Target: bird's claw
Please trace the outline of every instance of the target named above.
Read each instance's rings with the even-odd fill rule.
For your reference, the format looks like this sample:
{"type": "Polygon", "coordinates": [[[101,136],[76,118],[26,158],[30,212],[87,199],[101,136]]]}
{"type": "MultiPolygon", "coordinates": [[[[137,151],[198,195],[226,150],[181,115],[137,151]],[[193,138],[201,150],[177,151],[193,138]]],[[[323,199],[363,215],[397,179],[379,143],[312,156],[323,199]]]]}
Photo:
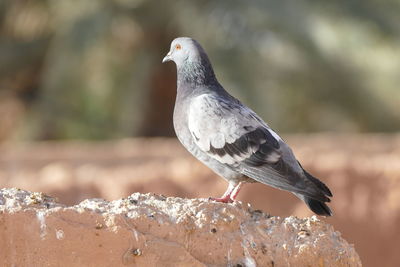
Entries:
{"type": "Polygon", "coordinates": [[[230,196],[227,196],[219,198],[209,197],[210,202],[211,201],[213,201],[225,203],[231,203],[235,201],[233,200],[232,200],[230,196]]]}

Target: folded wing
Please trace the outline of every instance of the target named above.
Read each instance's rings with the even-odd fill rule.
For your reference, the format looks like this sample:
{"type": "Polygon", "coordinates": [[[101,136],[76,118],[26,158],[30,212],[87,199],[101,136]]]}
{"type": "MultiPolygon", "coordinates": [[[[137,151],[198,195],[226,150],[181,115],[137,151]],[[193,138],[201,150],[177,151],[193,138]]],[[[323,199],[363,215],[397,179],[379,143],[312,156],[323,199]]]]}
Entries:
{"type": "Polygon", "coordinates": [[[304,195],[322,201],[329,201],[324,192],[312,181],[305,175],[295,159],[291,151],[279,136],[251,110],[235,99],[228,99],[208,94],[203,94],[192,99],[188,116],[188,124],[190,132],[198,148],[221,163],[259,182],[281,189],[304,195]]]}

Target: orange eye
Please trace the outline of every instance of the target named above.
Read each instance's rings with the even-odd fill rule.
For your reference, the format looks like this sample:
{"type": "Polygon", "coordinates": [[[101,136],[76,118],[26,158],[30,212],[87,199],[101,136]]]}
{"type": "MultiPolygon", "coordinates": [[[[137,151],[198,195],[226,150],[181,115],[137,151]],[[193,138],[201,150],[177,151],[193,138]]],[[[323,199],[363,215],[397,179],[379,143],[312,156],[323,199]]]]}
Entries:
{"type": "Polygon", "coordinates": [[[176,44],[175,47],[176,50],[180,50],[182,48],[180,44],[176,44]]]}

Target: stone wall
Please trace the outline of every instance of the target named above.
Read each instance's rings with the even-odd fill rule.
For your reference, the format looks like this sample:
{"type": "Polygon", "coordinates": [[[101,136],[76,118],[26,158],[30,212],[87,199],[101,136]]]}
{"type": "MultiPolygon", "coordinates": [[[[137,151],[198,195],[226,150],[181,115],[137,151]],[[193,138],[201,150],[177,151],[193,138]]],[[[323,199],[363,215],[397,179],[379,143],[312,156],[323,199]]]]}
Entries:
{"type": "Polygon", "coordinates": [[[55,199],[40,193],[33,193],[18,189],[0,189],[0,266],[192,266],[361,266],[360,260],[352,245],[348,244],[332,227],[314,216],[302,219],[294,217],[281,218],[271,216],[240,202],[229,204],[211,202],[206,199],[187,199],[159,196],[161,195],[135,193],[126,198],[110,202],[100,199],[88,199],[75,206],[68,206],[57,203],[55,199]]]}
{"type": "MultiPolygon", "coordinates": [[[[42,192],[58,198],[60,202],[69,205],[75,205],[88,198],[102,198],[113,201],[128,196],[134,192],[162,194],[169,197],[197,198],[218,197],[226,190],[226,181],[216,175],[188,153],[176,139],[137,138],[123,140],[100,142],[71,141],[67,142],[45,142],[10,144],[0,145],[0,188],[8,188],[15,187],[34,192],[42,192]]],[[[397,266],[400,261],[398,250],[400,244],[400,202],[400,135],[357,135],[310,134],[284,136],[285,141],[289,143],[304,168],[328,185],[334,196],[329,204],[335,215],[323,220],[335,227],[348,242],[354,245],[365,267],[386,266],[397,266]]],[[[245,185],[238,196],[238,200],[251,204],[253,208],[262,210],[275,216],[286,217],[293,215],[301,218],[313,215],[304,203],[288,192],[277,190],[265,185],[255,183],[245,185]]]]}

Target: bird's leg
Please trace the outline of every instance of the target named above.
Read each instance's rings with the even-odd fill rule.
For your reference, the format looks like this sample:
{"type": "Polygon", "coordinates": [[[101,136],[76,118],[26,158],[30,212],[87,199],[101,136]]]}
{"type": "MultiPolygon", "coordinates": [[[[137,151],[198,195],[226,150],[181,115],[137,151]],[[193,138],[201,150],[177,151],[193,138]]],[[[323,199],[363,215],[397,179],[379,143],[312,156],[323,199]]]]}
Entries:
{"type": "Polygon", "coordinates": [[[236,198],[243,184],[242,182],[239,182],[235,187],[232,192],[231,197],[232,200],[234,201],[236,198]]]}
{"type": "Polygon", "coordinates": [[[227,189],[223,195],[223,196],[219,198],[215,198],[211,197],[209,199],[217,202],[230,203],[234,201],[231,199],[231,195],[234,190],[236,186],[230,183],[227,189]]]}
{"type": "Polygon", "coordinates": [[[235,185],[231,183],[229,183],[229,185],[226,191],[221,198],[214,198],[210,197],[209,199],[217,202],[230,203],[234,201],[241,187],[242,183],[240,182],[239,184],[235,185]]]}

